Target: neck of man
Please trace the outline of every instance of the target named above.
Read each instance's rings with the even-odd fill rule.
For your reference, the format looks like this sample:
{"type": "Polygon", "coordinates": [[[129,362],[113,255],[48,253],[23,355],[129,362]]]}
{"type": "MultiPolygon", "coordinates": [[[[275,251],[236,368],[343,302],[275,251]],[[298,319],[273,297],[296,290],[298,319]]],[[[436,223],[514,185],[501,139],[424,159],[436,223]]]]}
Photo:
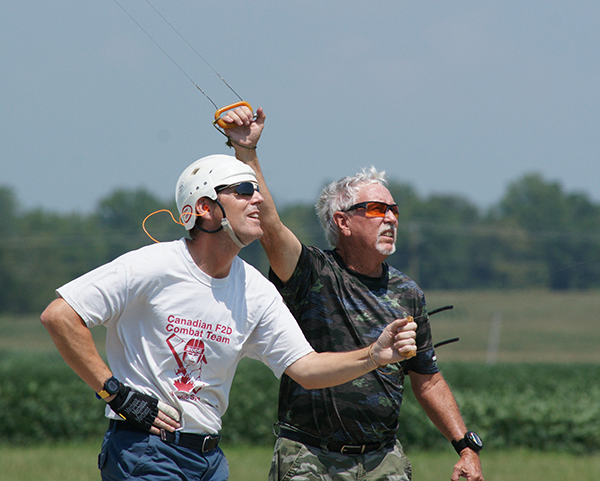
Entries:
{"type": "Polygon", "coordinates": [[[197,266],[206,274],[214,278],[223,278],[228,276],[233,262],[235,258],[239,253],[241,248],[237,247],[230,238],[228,234],[222,230],[212,234],[201,232],[196,235],[193,240],[189,239],[186,240],[189,253],[197,266]]]}
{"type": "Polygon", "coordinates": [[[367,252],[363,249],[358,249],[344,244],[336,246],[336,251],[340,256],[348,268],[362,275],[374,278],[377,278],[381,276],[383,272],[383,262],[388,257],[376,251],[372,252],[371,251],[367,252]]]}

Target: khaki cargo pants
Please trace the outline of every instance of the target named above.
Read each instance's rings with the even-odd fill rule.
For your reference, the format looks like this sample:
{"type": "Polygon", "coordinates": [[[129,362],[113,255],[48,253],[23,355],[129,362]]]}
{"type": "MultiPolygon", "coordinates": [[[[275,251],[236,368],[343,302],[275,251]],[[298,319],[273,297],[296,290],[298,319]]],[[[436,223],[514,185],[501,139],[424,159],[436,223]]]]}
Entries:
{"type": "Polygon", "coordinates": [[[269,475],[269,481],[406,481],[412,481],[412,468],[410,462],[403,452],[401,444],[397,441],[393,447],[361,455],[347,455],[331,452],[325,453],[319,448],[305,445],[285,438],[279,437],[277,441],[269,475]]]}

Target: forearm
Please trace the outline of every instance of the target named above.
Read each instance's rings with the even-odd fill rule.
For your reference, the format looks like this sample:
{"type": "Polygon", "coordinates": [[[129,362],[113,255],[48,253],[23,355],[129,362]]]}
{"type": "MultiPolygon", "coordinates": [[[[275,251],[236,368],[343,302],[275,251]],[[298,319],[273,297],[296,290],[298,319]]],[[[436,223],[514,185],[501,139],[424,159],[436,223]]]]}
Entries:
{"type": "Polygon", "coordinates": [[[255,149],[250,149],[240,146],[234,145],[237,159],[250,166],[255,172],[259,186],[260,192],[264,199],[260,206],[260,212],[261,226],[266,235],[275,236],[278,230],[284,227],[279,216],[273,199],[266,183],[255,149]]]}
{"type": "Polygon", "coordinates": [[[290,377],[306,389],[318,389],[335,386],[348,382],[369,372],[377,368],[368,353],[368,347],[355,351],[339,353],[326,352],[322,353],[318,353],[314,352],[303,357],[290,366],[285,372],[290,377]]]}
{"type": "Polygon", "coordinates": [[[381,366],[402,361],[405,354],[413,350],[415,346],[415,335],[416,323],[408,319],[398,319],[387,325],[375,343],[368,347],[346,352],[329,352],[319,353],[313,352],[299,359],[286,370],[286,374],[307,389],[315,389],[334,386],[348,382],[361,376],[381,366]]]}
{"type": "Polygon", "coordinates": [[[260,191],[264,199],[260,206],[260,218],[263,235],[260,240],[274,272],[283,282],[287,282],[295,270],[302,248],[301,244],[293,232],[282,223],[278,213],[273,199],[265,181],[255,150],[235,145],[236,157],[251,167],[256,174],[260,191]]]}
{"type": "MultiPolygon", "coordinates": [[[[452,392],[440,373],[429,375],[422,375],[410,372],[411,385],[417,399],[432,422],[449,441],[462,439],[467,430],[452,392]]],[[[460,459],[456,464],[452,473],[451,481],[457,481],[462,477],[475,481],[483,481],[483,477],[479,455],[468,447],[460,452],[460,459]]]]}
{"type": "MultiPolygon", "coordinates": [[[[81,318],[64,299],[59,298],[52,302],[41,315],[41,322],[48,331],[62,357],[73,370],[85,382],[96,392],[102,391],[105,382],[112,374],[109,368],[98,353],[90,331],[81,318]]],[[[180,414],[173,408],[150,396],[135,392],[131,396],[131,388],[127,389],[115,407],[112,403],[110,407],[129,422],[148,430],[154,434],[160,434],[160,429],[165,429],[172,432],[180,427],[180,414]],[[155,414],[153,409],[155,405],[157,409],[155,414]]],[[[110,403],[118,397],[123,391],[124,386],[122,384],[118,393],[104,398],[105,402],[110,403]]]]}
{"type": "Polygon", "coordinates": [[[449,441],[460,439],[467,430],[454,397],[448,385],[441,374],[437,373],[432,375],[421,375],[410,372],[411,385],[416,398],[432,422],[449,441]]]}

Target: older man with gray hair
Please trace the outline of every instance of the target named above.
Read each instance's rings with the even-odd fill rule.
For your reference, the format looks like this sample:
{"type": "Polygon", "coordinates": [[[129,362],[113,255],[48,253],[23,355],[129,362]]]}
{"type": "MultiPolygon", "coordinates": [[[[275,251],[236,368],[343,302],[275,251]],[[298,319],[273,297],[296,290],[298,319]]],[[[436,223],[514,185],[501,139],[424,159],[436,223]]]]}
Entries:
{"type": "Polygon", "coordinates": [[[454,398],[436,363],[424,293],[410,277],[385,263],[386,258],[395,251],[399,209],[386,185],[385,174],[371,167],[353,176],[345,177],[325,187],[315,208],[333,251],[305,246],[280,220],[273,200],[267,188],[256,153],[256,146],[264,127],[265,115],[260,108],[255,115],[244,106],[229,113],[225,120],[237,126],[228,132],[237,157],[254,169],[264,201],[259,212],[264,234],[261,241],[271,264],[270,278],[279,290],[308,340],[316,352],[349,350],[369,346],[391,319],[411,317],[417,322],[416,355],[401,362],[383,366],[353,381],[329,388],[308,391],[287,375],[282,376],[279,401],[279,430],[269,480],[411,480],[411,465],[396,437],[405,376],[409,375],[413,392],[430,419],[461,455],[452,472],[452,481],[463,477],[475,481],[483,481],[479,455],[482,443],[478,436],[466,428],[454,398]]]}

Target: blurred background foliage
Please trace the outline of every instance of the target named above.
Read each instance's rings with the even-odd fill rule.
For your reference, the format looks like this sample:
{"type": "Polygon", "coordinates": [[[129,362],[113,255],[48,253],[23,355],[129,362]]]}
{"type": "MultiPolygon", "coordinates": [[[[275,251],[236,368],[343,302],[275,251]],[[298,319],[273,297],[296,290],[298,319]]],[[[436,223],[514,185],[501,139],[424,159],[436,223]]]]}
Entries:
{"type": "MultiPolygon", "coordinates": [[[[560,451],[580,454],[600,452],[600,365],[506,364],[491,366],[485,364],[441,363],[443,373],[453,390],[467,424],[482,436],[488,449],[503,448],[528,448],[540,451],[560,451]]],[[[26,445],[62,441],[76,442],[92,439],[100,440],[108,425],[104,415],[104,405],[56,353],[0,354],[0,424],[3,434],[0,445],[26,445]]],[[[223,441],[230,444],[274,445],[273,425],[277,418],[278,381],[265,365],[245,358],[239,366],[230,397],[230,406],[223,419],[223,441]]],[[[407,382],[399,423],[398,439],[410,450],[451,449],[447,441],[432,424],[418,404],[407,382]]]]}
{"type": "MultiPolygon", "coordinates": [[[[444,195],[421,198],[411,186],[390,180],[389,187],[400,209],[397,251],[387,262],[414,278],[426,292],[430,309],[453,303],[457,308],[431,318],[435,341],[460,335],[461,342],[439,348],[440,365],[456,396],[467,424],[482,435],[488,445],[574,452],[600,452],[600,368],[598,363],[597,294],[600,284],[600,207],[583,194],[565,192],[559,184],[532,173],[512,183],[499,203],[484,211],[460,196],[444,195]]],[[[162,201],[143,189],[114,191],[90,214],[57,214],[40,209],[22,210],[10,187],[0,187],[0,427],[5,435],[0,443],[27,444],[59,440],[100,439],[106,427],[103,405],[60,358],[39,320],[39,314],[55,297],[54,290],[70,280],[130,250],[153,243],[142,229],[142,221],[155,210],[168,209],[177,217],[174,201],[162,201]]],[[[236,376],[222,430],[225,441],[233,443],[273,444],[272,426],[276,419],[278,381],[264,365],[243,359],[236,376]]],[[[411,449],[449,448],[446,441],[431,424],[407,387],[400,420],[399,438],[411,449]]],[[[328,248],[312,203],[283,206],[279,211],[284,222],[306,244],[328,248]]],[[[147,219],[145,228],[159,241],[179,239],[186,234],[164,211],[147,219]]],[[[241,251],[241,256],[266,274],[269,264],[258,241],[241,251]]],[[[92,330],[101,351],[104,329],[92,330]]]]}
{"type": "MultiPolygon", "coordinates": [[[[600,207],[583,194],[565,192],[558,183],[547,181],[538,174],[529,174],[509,185],[504,197],[495,205],[484,211],[460,196],[436,195],[421,199],[410,185],[390,181],[389,188],[400,207],[397,252],[388,258],[389,263],[414,278],[423,289],[486,289],[539,288],[557,290],[600,288],[600,207]]],[[[175,202],[160,200],[144,189],[114,191],[89,214],[58,214],[37,209],[22,211],[10,187],[0,187],[0,313],[39,313],[54,297],[54,289],[85,272],[111,260],[125,252],[153,242],[142,230],[142,222],[150,213],[167,208],[177,217],[175,202]]],[[[285,224],[292,229],[304,244],[329,248],[311,203],[285,206],[279,210],[285,224]]],[[[147,219],[146,226],[150,234],[160,242],[177,239],[185,235],[182,227],[174,223],[168,213],[161,212],[147,219]]],[[[255,242],[241,252],[240,256],[266,273],[269,264],[259,243],[255,242]]]]}

